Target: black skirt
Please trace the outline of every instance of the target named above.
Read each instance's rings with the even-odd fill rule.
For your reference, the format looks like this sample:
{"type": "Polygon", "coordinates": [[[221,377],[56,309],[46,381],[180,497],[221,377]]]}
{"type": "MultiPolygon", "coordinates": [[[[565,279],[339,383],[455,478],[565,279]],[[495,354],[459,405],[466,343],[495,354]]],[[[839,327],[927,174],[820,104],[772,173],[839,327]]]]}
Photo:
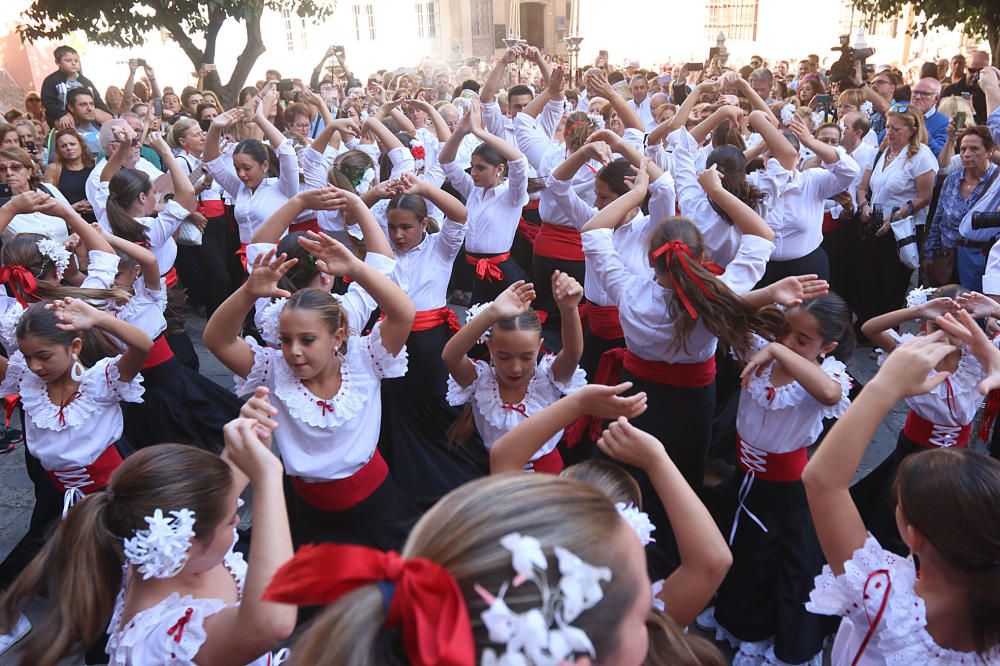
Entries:
{"type": "Polygon", "coordinates": [[[489,462],[484,448],[448,442],[448,430],[461,413],[461,408],[451,407],[446,400],[448,371],[441,359],[441,353],[451,334],[447,324],[442,324],[432,329],[411,333],[407,341],[408,368],[404,377],[382,380],[382,424],[379,447],[388,465],[396,486],[421,510],[426,510],[439,498],[464,483],[489,473],[489,462]]]}
{"type": "Polygon", "coordinates": [[[174,357],[159,365],[142,370],[144,391],[143,403],[123,403],[126,440],[136,449],[167,442],[193,445],[214,453],[220,453],[224,447],[222,430],[224,425],[237,417],[242,403],[237,397],[208,378],[193,371],[174,357]]]}
{"type": "Polygon", "coordinates": [[[826,252],[821,245],[805,256],[796,259],[781,261],[769,259],[763,276],[754,288],[761,288],[767,286],[787,277],[801,275],[816,274],[820,279],[829,280],[830,276],[830,263],[826,252]]]}
{"type": "Polygon", "coordinates": [[[551,286],[551,276],[557,270],[572,276],[583,286],[585,278],[585,262],[551,258],[535,254],[533,260],[533,272],[536,298],[533,304],[534,309],[545,312],[547,317],[542,327],[542,333],[545,349],[551,353],[557,353],[562,350],[561,331],[561,318],[559,310],[554,298],[551,286]]]}
{"type": "Polygon", "coordinates": [[[830,627],[830,618],[806,612],[805,605],[814,586],[814,578],[821,573],[824,561],[801,481],[777,482],[755,479],[744,504],[767,528],[767,534],[743,511],[739,517],[739,523],[732,546],[733,564],[719,590],[715,608],[715,620],[722,628],[741,641],[756,642],[774,638],[774,651],[777,658],[787,663],[796,664],[806,662],[822,650],[824,639],[830,627]]]}
{"type": "MultiPolygon", "coordinates": [[[[511,256],[497,265],[503,273],[503,278],[491,281],[487,279],[480,280],[477,275],[473,286],[471,304],[483,303],[492,301],[509,286],[515,282],[528,279],[526,274],[511,256]]],[[[477,259],[497,255],[468,253],[467,256],[477,259]]]]}

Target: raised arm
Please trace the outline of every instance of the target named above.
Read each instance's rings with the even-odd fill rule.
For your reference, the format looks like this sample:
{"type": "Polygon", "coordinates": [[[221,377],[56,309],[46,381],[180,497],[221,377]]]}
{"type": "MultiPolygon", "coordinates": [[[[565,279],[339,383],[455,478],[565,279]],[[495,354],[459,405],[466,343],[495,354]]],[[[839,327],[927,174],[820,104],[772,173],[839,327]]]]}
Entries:
{"type": "MultiPolygon", "coordinates": [[[[159,265],[155,255],[148,249],[138,244],[119,237],[109,232],[103,231],[101,235],[114,251],[126,255],[135,261],[142,269],[144,285],[148,291],[155,292],[161,289],[161,279],[159,265]]],[[[99,225],[95,225],[97,229],[103,229],[99,225]]]]}
{"type": "Polygon", "coordinates": [[[643,164],[637,171],[632,189],[628,192],[620,196],[601,210],[580,228],[581,233],[602,228],[615,228],[623,221],[630,212],[641,206],[648,190],[649,176],[643,164]]]}
{"type": "Polygon", "coordinates": [[[382,150],[385,154],[394,149],[404,147],[401,141],[397,138],[395,134],[388,129],[378,117],[371,117],[366,120],[362,126],[362,132],[368,131],[379,139],[382,145],[382,150]]]}
{"type": "Polygon", "coordinates": [[[759,236],[773,242],[775,235],[773,230],[757,213],[722,186],[722,175],[713,167],[699,174],[698,179],[710,200],[723,211],[737,228],[744,234],[759,236]]]}
{"type": "Polygon", "coordinates": [[[451,132],[443,118],[435,107],[426,101],[410,99],[403,103],[410,108],[415,107],[420,109],[427,113],[433,125],[438,140],[443,143],[451,136],[451,132]]]}
{"type": "Polygon", "coordinates": [[[477,100],[473,99],[469,115],[471,127],[471,133],[479,139],[493,148],[505,159],[509,162],[518,160],[523,158],[523,155],[517,147],[503,139],[486,130],[483,126],[481,120],[481,105],[477,100]]]}
{"type": "Polygon", "coordinates": [[[532,457],[548,440],[583,416],[594,416],[603,419],[634,418],[646,411],[647,399],[645,392],[622,398],[621,394],[632,387],[631,381],[614,386],[589,384],[564,397],[537,413],[523,420],[519,424],[496,440],[490,450],[490,474],[522,471],[532,457]]]}
{"type": "Polygon", "coordinates": [[[323,129],[311,143],[311,148],[321,156],[325,153],[333,134],[336,132],[340,133],[341,137],[348,136],[357,136],[361,134],[361,129],[357,122],[349,118],[343,118],[326,122],[323,129]]]}
{"type": "Polygon", "coordinates": [[[782,167],[789,171],[797,167],[800,155],[794,147],[784,136],[779,129],[772,124],[769,115],[759,110],[751,112],[749,119],[751,127],[761,135],[771,154],[780,163],[782,167]]]}
{"type": "Polygon", "coordinates": [[[956,349],[947,343],[943,332],[939,331],[929,336],[916,338],[898,347],[888,358],[875,377],[864,388],[845,413],[827,434],[805,468],[802,478],[817,534],[826,559],[834,573],[838,575],[844,572],[844,565],[865,542],[868,532],[850,493],[850,486],[862,458],[879,424],[899,399],[928,392],[948,378],[949,373],[928,374],[941,360],[956,349]]]}
{"type": "Polygon", "coordinates": [[[551,174],[554,179],[564,181],[572,181],[579,170],[591,160],[596,160],[606,165],[613,159],[610,145],[602,141],[594,141],[581,146],[555,168],[551,174]]]}
{"type": "MultiPolygon", "coordinates": [[[[257,100],[252,118],[252,122],[258,126],[263,133],[270,146],[276,151],[285,139],[284,135],[275,127],[268,118],[268,113],[273,106],[277,103],[277,96],[273,91],[269,91],[264,97],[257,100]]],[[[208,142],[206,142],[206,151],[208,148],[208,142]]]]}
{"type": "Polygon", "coordinates": [[[732,563],[732,556],[726,543],[711,515],[667,454],[661,442],[651,435],[633,426],[623,417],[609,425],[598,442],[598,447],[610,457],[622,463],[639,467],[647,474],[657,495],[666,511],[680,555],[680,565],[665,581],[660,597],[664,603],[667,614],[680,626],[688,626],[706,606],[722,581],[732,563]]]}
{"type": "Polygon", "coordinates": [[[170,174],[174,189],[174,200],[190,212],[194,211],[197,206],[197,197],[193,185],[179,161],[173,154],[169,146],[158,132],[151,132],[149,138],[148,144],[160,156],[162,163],[170,174]]]}
{"type": "Polygon", "coordinates": [[[117,109],[110,109],[112,114],[119,115],[123,112],[131,109],[134,97],[134,87],[135,77],[138,66],[138,60],[133,58],[128,60],[129,73],[126,81],[123,87],[123,94],[122,99],[117,109]]]}
{"type": "MultiPolygon", "coordinates": [[[[72,233],[76,233],[80,238],[81,244],[89,251],[98,251],[110,253],[115,252],[102,233],[81,217],[79,213],[70,205],[50,197],[38,211],[62,218],[70,229],[72,233]]],[[[0,231],[5,227],[6,223],[0,223],[0,231]]]]}
{"type": "Polygon", "coordinates": [[[202,160],[205,164],[220,156],[220,142],[223,131],[236,123],[243,120],[244,116],[244,110],[240,107],[236,107],[218,115],[212,122],[207,133],[205,145],[203,152],[202,160]]]}
{"type": "Polygon", "coordinates": [[[830,377],[817,363],[811,361],[778,342],[771,342],[756,352],[750,359],[741,374],[744,387],[748,387],[753,377],[772,361],[777,360],[792,378],[797,382],[814,398],[823,405],[831,406],[839,403],[842,397],[842,388],[839,382],[830,377]]]}
{"type": "Polygon", "coordinates": [[[526,311],[535,297],[533,284],[521,280],[512,284],[491,303],[460,329],[446,344],[442,352],[442,359],[455,382],[463,388],[472,384],[477,375],[474,363],[467,357],[467,353],[492,326],[499,320],[515,317],[526,311]]]}
{"type": "MultiPolygon", "coordinates": [[[[736,86],[740,94],[747,99],[754,110],[761,110],[769,115],[773,124],[778,125],[778,119],[767,104],[757,93],[750,84],[748,80],[741,77],[733,71],[731,79],[736,86]]],[[[722,78],[725,79],[728,74],[724,74],[722,78]]]]}
{"type": "Polygon", "coordinates": [[[699,145],[703,144],[708,135],[724,121],[728,120],[732,124],[737,126],[742,115],[742,111],[738,106],[728,105],[723,105],[715,111],[707,118],[703,120],[696,126],[690,130],[690,135],[699,145]]]}
{"type": "Polygon", "coordinates": [[[45,306],[55,311],[61,329],[69,331],[81,331],[99,329],[111,335],[125,345],[125,350],[116,363],[121,381],[129,382],[139,373],[153,345],[152,339],[138,328],[110,314],[98,310],[84,301],[76,298],[64,298],[45,306]]]}
{"type": "Polygon", "coordinates": [[[454,162],[456,158],[458,149],[464,138],[471,130],[471,121],[470,117],[471,113],[466,113],[460,120],[455,130],[449,137],[440,151],[438,159],[442,166],[450,164],[454,162]]]}
{"type": "Polygon", "coordinates": [[[552,372],[555,379],[563,383],[569,382],[577,368],[583,349],[583,331],[578,307],[583,295],[583,287],[571,276],[560,271],[554,271],[551,277],[553,295],[559,311],[563,346],[552,364],[552,372]]]}
{"type": "Polygon", "coordinates": [[[985,95],[987,110],[987,115],[993,114],[1000,106],[1000,70],[995,67],[986,67],[981,71],[979,84],[985,95]]]}
{"type": "Polygon", "coordinates": [[[400,179],[401,194],[415,194],[424,198],[438,208],[449,219],[463,225],[468,219],[468,212],[464,204],[446,191],[427,182],[411,173],[404,173],[400,179]]]}
{"type": "Polygon", "coordinates": [[[668,135],[677,129],[684,127],[693,109],[699,102],[702,94],[713,92],[718,89],[718,84],[715,80],[709,79],[698,84],[693,90],[691,94],[687,95],[675,114],[670,120],[658,125],[648,136],[647,143],[651,145],[659,143],[668,135]]]}
{"type": "Polygon", "coordinates": [[[496,99],[496,94],[500,87],[503,76],[506,71],[508,65],[514,63],[518,57],[524,55],[524,49],[519,44],[507,49],[497,62],[484,83],[479,95],[480,101],[484,103],[493,103],[496,99]]]}
{"type": "Polygon", "coordinates": [[[586,75],[591,86],[599,96],[607,98],[625,127],[632,128],[644,133],[645,127],[640,119],[638,114],[626,101],[622,96],[615,92],[609,83],[603,71],[595,69],[587,70],[586,75]]]}
{"type": "Polygon", "coordinates": [[[840,155],[836,147],[824,143],[815,138],[813,134],[797,115],[789,123],[789,128],[798,139],[801,145],[812,151],[815,155],[821,159],[824,164],[833,164],[840,161],[840,155]]]}
{"type": "Polygon", "coordinates": [[[948,313],[956,313],[960,308],[959,304],[948,296],[929,300],[922,304],[893,311],[884,314],[867,320],[862,326],[862,333],[874,344],[887,352],[893,351],[899,343],[897,339],[891,332],[905,322],[916,320],[922,320],[926,321],[948,313]]]}
{"type": "MultiPolygon", "coordinates": [[[[299,243],[316,258],[317,269],[332,276],[345,276],[356,282],[368,292],[379,306],[384,316],[380,323],[382,346],[395,357],[402,350],[410,333],[416,310],[406,293],[390,279],[358,258],[344,245],[324,234],[308,232],[307,237],[299,238],[299,243]]],[[[380,232],[384,241],[389,243],[380,232]]]]}

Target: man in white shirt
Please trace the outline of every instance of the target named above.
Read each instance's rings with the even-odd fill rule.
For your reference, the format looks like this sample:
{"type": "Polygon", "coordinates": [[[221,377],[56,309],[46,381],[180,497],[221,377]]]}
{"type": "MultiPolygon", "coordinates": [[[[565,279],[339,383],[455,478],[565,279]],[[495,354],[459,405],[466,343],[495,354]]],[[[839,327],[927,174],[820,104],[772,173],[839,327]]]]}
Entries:
{"type": "Polygon", "coordinates": [[[641,74],[635,74],[632,78],[630,84],[630,89],[633,99],[627,102],[637,113],[647,133],[652,131],[657,126],[651,109],[650,99],[648,95],[648,80],[641,74]]]}
{"type": "Polygon", "coordinates": [[[870,123],[866,115],[861,112],[852,112],[847,114],[841,119],[842,129],[841,147],[857,162],[861,170],[848,190],[856,207],[856,190],[865,172],[873,167],[878,148],[864,141],[864,138],[870,130],[870,123]]]}
{"type": "Polygon", "coordinates": [[[148,161],[140,157],[141,142],[138,136],[124,119],[112,119],[102,125],[99,136],[101,148],[106,157],[98,162],[88,177],[86,184],[86,193],[95,215],[100,220],[103,216],[105,207],[103,197],[98,196],[98,188],[101,181],[101,174],[109,158],[119,150],[125,150],[130,151],[123,164],[123,168],[134,168],[143,171],[154,181],[164,174],[148,161]],[[114,134],[114,130],[120,130],[127,138],[123,141],[119,141],[114,134]]]}

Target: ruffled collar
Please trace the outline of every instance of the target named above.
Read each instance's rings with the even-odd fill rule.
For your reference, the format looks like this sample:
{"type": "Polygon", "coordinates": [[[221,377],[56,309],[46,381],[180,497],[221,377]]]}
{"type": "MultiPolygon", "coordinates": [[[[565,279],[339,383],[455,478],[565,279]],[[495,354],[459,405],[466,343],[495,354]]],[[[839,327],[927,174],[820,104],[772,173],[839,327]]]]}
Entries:
{"type": "MultiPolygon", "coordinates": [[[[486,376],[479,379],[475,386],[475,399],[476,407],[482,415],[492,426],[502,430],[508,430],[521,423],[524,419],[551,404],[543,396],[545,384],[552,383],[551,368],[555,355],[548,354],[540,361],[521,401],[514,403],[504,401],[500,395],[499,385],[493,365],[489,365],[486,376]]],[[[570,381],[575,384],[576,376],[570,381]]],[[[570,392],[575,386],[565,391],[570,392]]]]}
{"type": "Polygon", "coordinates": [[[293,418],[314,427],[321,428],[333,428],[338,427],[354,418],[364,407],[371,392],[371,384],[377,381],[369,373],[365,373],[360,356],[365,350],[356,350],[350,347],[359,343],[357,338],[352,336],[348,341],[349,349],[347,355],[338,354],[340,362],[341,385],[336,395],[328,400],[323,400],[310,391],[292,371],[286,362],[282,359],[273,364],[274,370],[275,395],[282,400],[293,418]]]}
{"type": "MultiPolygon", "coordinates": [[[[952,393],[964,393],[972,391],[978,391],[978,385],[984,377],[982,366],[972,353],[971,354],[966,346],[961,349],[961,356],[956,370],[949,376],[948,380],[934,387],[929,393],[939,398],[948,399],[949,383],[952,393]]],[[[932,376],[938,372],[934,370],[928,376],[932,376]]]]}
{"type": "Polygon", "coordinates": [[[11,356],[11,363],[17,363],[24,367],[19,386],[22,403],[26,412],[37,427],[54,431],[61,431],[68,428],[76,428],[84,425],[99,406],[92,395],[97,391],[94,383],[104,381],[118,381],[118,369],[114,359],[103,359],[85,371],[74,398],[65,405],[54,404],[49,397],[46,383],[27,368],[22,353],[18,351],[11,356]]]}
{"type": "MultiPolygon", "coordinates": [[[[776,361],[772,361],[764,369],[760,376],[754,376],[749,383],[747,390],[750,396],[757,404],[766,409],[776,410],[799,405],[808,395],[808,391],[796,380],[779,387],[773,387],[771,377],[776,361]]],[[[828,357],[822,361],[821,367],[827,375],[840,383],[842,388],[850,389],[851,383],[844,364],[833,357],[828,357]]]]}

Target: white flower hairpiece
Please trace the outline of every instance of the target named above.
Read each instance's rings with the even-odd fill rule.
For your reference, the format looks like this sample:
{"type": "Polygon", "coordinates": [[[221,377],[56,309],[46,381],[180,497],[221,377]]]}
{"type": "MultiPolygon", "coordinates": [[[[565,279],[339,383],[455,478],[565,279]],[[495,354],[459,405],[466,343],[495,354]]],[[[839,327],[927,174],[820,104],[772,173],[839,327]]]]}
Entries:
{"type": "Polygon", "coordinates": [[[932,287],[919,287],[918,287],[909,292],[906,297],[907,307],[916,307],[925,304],[928,300],[930,296],[936,289],[932,287]]]}
{"type": "Polygon", "coordinates": [[[287,298],[277,298],[266,305],[261,313],[261,328],[260,332],[265,342],[271,345],[278,345],[280,339],[279,328],[280,315],[287,301],[287,298]]]}
{"type": "Polygon", "coordinates": [[[70,253],[60,244],[55,241],[48,238],[43,238],[37,242],[37,247],[40,253],[54,263],[56,269],[57,279],[61,280],[65,271],[68,267],[70,262],[70,253]]]}
{"type": "Polygon", "coordinates": [[[655,528],[648,515],[637,508],[634,504],[630,503],[619,502],[614,505],[619,513],[629,524],[636,532],[643,546],[656,541],[651,535],[655,528]]]}
{"type": "Polygon", "coordinates": [[[368,191],[371,187],[376,176],[376,174],[373,168],[368,168],[362,175],[356,189],[357,194],[360,195],[368,191]]]}
{"type": "Polygon", "coordinates": [[[869,100],[865,100],[859,107],[859,111],[860,111],[870,118],[874,113],[874,108],[872,102],[869,100]]]}
{"type": "Polygon", "coordinates": [[[588,113],[588,117],[593,125],[600,129],[605,129],[605,121],[602,115],[598,113],[588,113]]]}
{"type": "MultiPolygon", "coordinates": [[[[471,322],[473,318],[492,305],[492,301],[487,301],[489,302],[473,304],[468,307],[465,317],[465,324],[467,325],[471,322]]],[[[478,342],[484,344],[490,336],[490,329],[488,328],[479,338],[478,342]]]]}
{"type": "Polygon", "coordinates": [[[780,117],[782,124],[787,126],[794,118],[796,114],[796,105],[792,103],[788,103],[781,108],[780,117]]]}
{"type": "Polygon", "coordinates": [[[814,111],[811,115],[814,127],[817,128],[825,123],[827,119],[827,115],[822,111],[814,111]]]}
{"type": "Polygon", "coordinates": [[[558,546],[554,548],[561,576],[557,588],[552,590],[545,574],[549,565],[537,539],[512,532],[501,540],[501,545],[512,553],[512,565],[517,574],[512,583],[515,588],[529,580],[538,587],[542,598],[542,606],[522,613],[514,613],[503,600],[511,582],[504,582],[496,596],[476,584],[476,592],[491,605],[480,616],[487,629],[490,642],[506,646],[501,656],[489,647],[482,652],[481,666],[553,666],[570,661],[578,654],[596,655],[593,645],[586,632],[570,624],[583,612],[595,606],[604,597],[600,583],[611,581],[612,575],[610,568],[591,566],[569,551],[558,546]]]}
{"type": "Polygon", "coordinates": [[[178,574],[186,563],[194,534],[195,513],[188,509],[170,511],[171,517],[164,517],[162,510],[157,508],[153,515],[144,518],[150,529],[136,530],[134,538],[124,539],[124,552],[128,561],[137,568],[145,580],[152,578],[169,578],[178,574]]]}

